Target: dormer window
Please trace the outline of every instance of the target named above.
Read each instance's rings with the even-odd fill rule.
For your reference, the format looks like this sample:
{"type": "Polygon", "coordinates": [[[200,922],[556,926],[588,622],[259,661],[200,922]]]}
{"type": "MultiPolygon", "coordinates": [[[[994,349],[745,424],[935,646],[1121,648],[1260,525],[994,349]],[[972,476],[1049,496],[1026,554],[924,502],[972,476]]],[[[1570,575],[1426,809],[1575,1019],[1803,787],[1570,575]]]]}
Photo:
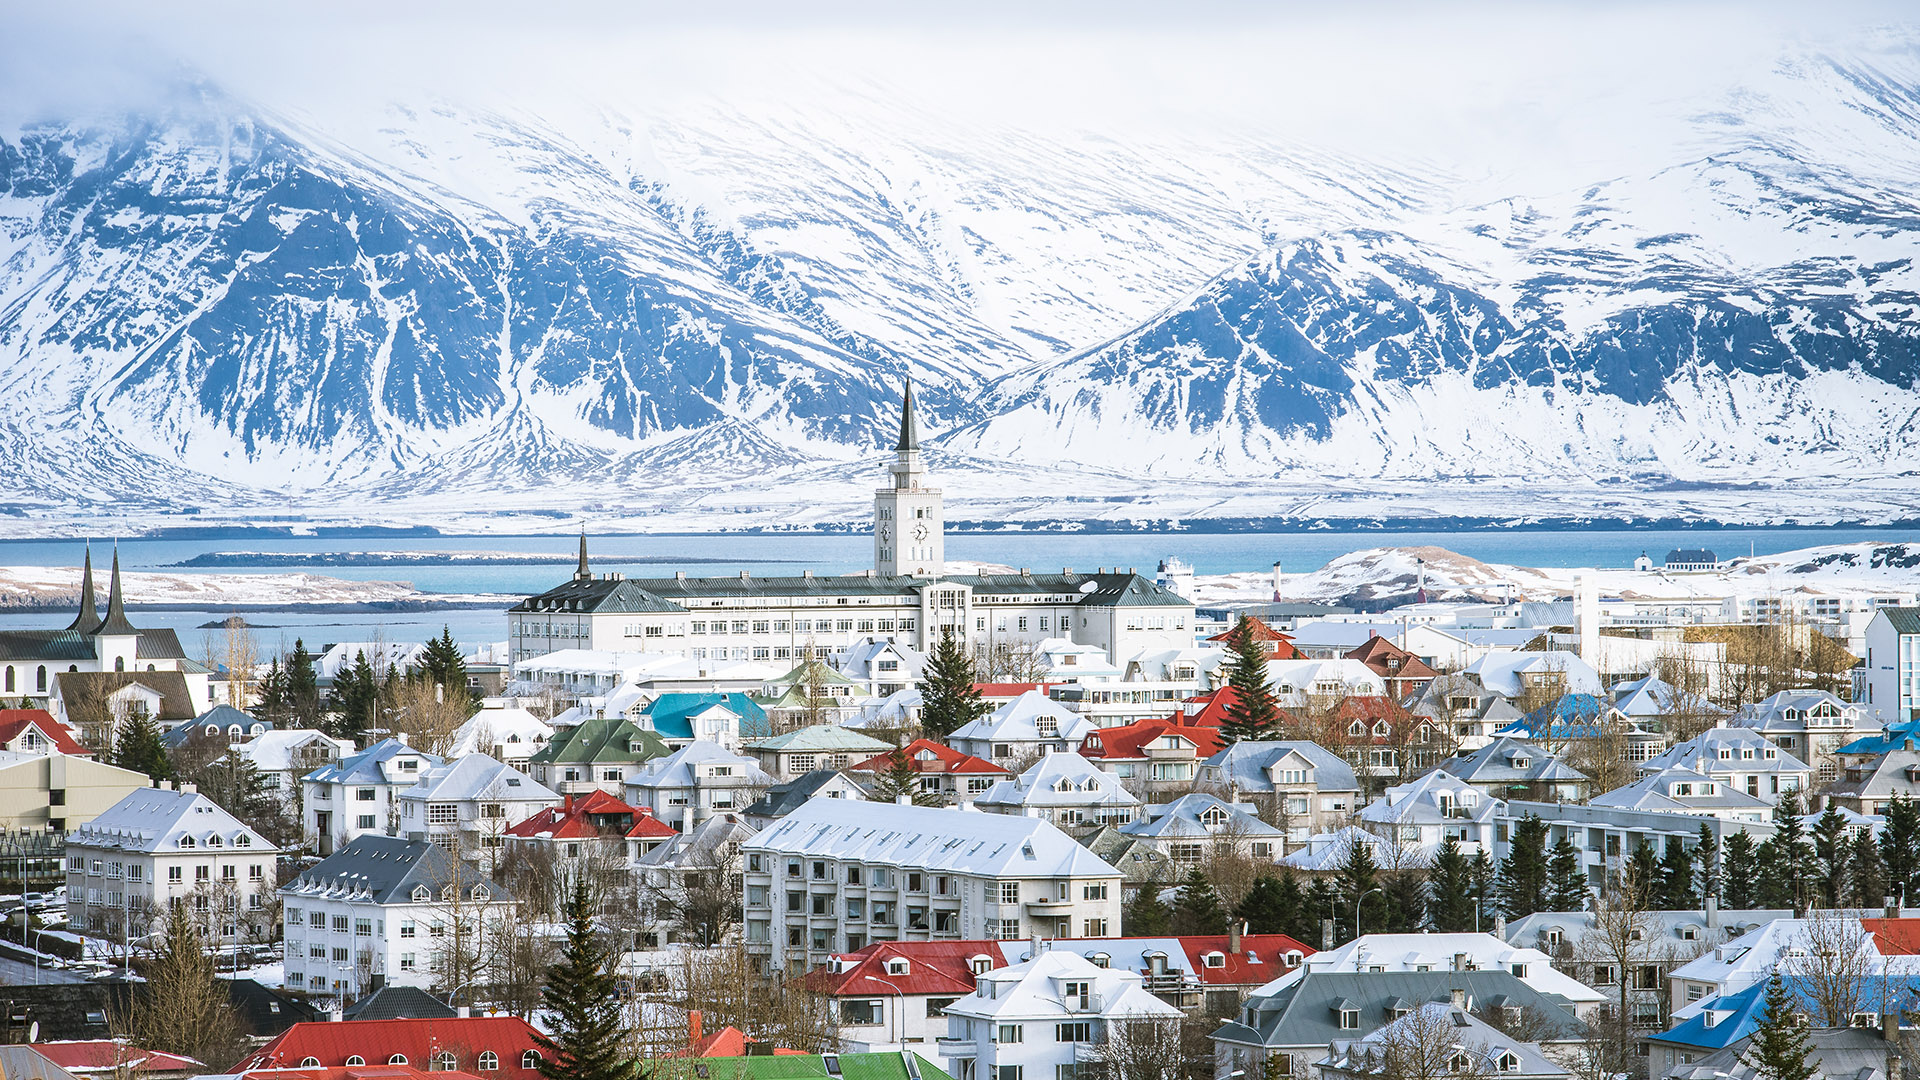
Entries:
{"type": "Polygon", "coordinates": [[[976,976],[984,974],[992,970],[993,962],[990,957],[983,955],[975,955],[968,960],[969,970],[976,976]]]}
{"type": "Polygon", "coordinates": [[[907,975],[910,971],[910,961],[905,958],[891,958],[887,961],[886,969],[888,975],[907,975]]]}
{"type": "Polygon", "coordinates": [[[1343,1030],[1357,1030],[1359,1026],[1359,1009],[1348,1007],[1339,1010],[1339,1027],[1343,1030]]]}
{"type": "Polygon", "coordinates": [[[1199,819],[1202,825],[1209,829],[1217,829],[1223,827],[1229,819],[1227,811],[1218,805],[1210,807],[1201,814],[1199,819]]]}
{"type": "Polygon", "coordinates": [[[1223,968],[1225,965],[1225,957],[1223,953],[1215,951],[1203,954],[1202,959],[1203,966],[1207,968],[1223,968]]]}
{"type": "Polygon", "coordinates": [[[1512,757],[1512,767],[1519,769],[1527,769],[1530,765],[1530,760],[1527,756],[1517,754],[1512,757]]]}
{"type": "Polygon", "coordinates": [[[1520,1067],[1520,1059],[1510,1051],[1503,1051],[1496,1060],[1496,1066],[1499,1072],[1517,1072],[1520,1067]]]}
{"type": "Polygon", "coordinates": [[[412,890],[410,898],[413,903],[426,903],[431,901],[432,897],[431,891],[425,884],[418,885],[412,890]]]}

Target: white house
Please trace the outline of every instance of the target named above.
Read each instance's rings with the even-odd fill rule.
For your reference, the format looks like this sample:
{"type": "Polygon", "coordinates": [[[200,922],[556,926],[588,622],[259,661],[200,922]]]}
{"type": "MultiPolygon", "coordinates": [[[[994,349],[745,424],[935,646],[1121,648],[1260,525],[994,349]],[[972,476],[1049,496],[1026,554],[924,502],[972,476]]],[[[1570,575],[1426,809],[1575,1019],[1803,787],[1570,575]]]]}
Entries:
{"type": "Polygon", "coordinates": [[[1528,694],[1556,697],[1571,693],[1600,695],[1604,693],[1602,681],[1596,670],[1574,653],[1565,651],[1490,652],[1465,668],[1463,673],[1476,679],[1483,688],[1515,699],[1528,694]]]}
{"type": "Polygon", "coordinates": [[[359,835],[279,889],[284,921],[283,960],[285,988],[350,1000],[370,991],[377,977],[386,984],[426,988],[438,982],[457,958],[475,956],[492,929],[512,916],[516,902],[435,844],[377,835],[359,835]]]}
{"type": "Polygon", "coordinates": [[[1920,718],[1920,607],[1883,607],[1875,612],[1865,631],[1864,694],[1858,698],[1865,712],[1884,725],[1920,718]]]}
{"type": "Polygon", "coordinates": [[[529,711],[514,705],[487,705],[455,730],[449,742],[447,757],[453,759],[476,753],[485,754],[497,760],[520,767],[553,737],[554,729],[529,711]]]}
{"type": "Polygon", "coordinates": [[[953,731],[946,741],[952,748],[1002,765],[1050,752],[1063,752],[1079,746],[1084,737],[1097,726],[1089,719],[1070,710],[1036,689],[1021,694],[992,712],[953,731]]]}
{"type": "Polygon", "coordinates": [[[1086,1070],[1098,1070],[1104,1060],[1099,1047],[1114,1040],[1118,1026],[1133,1023],[1174,1025],[1183,1017],[1181,1011],[1145,990],[1143,976],[1134,971],[1099,967],[1075,952],[1050,949],[1019,965],[987,970],[975,976],[975,992],[947,1006],[948,1032],[936,1044],[955,1080],[1068,1080],[1086,1070]]]}
{"type": "Polygon", "coordinates": [[[560,801],[561,797],[516,768],[477,753],[431,767],[418,781],[398,794],[399,822],[397,833],[412,839],[426,839],[470,860],[485,855],[487,866],[504,853],[505,837],[511,826],[560,801]]]}
{"type": "Polygon", "coordinates": [[[956,810],[823,799],[802,806],[744,844],[746,948],[778,969],[798,973],[824,962],[834,953],[856,951],[873,941],[1075,936],[1106,936],[1119,930],[1122,874],[1044,820],[956,810]]]}
{"type": "Polygon", "coordinates": [[[234,744],[230,751],[248,760],[289,805],[298,807],[301,791],[301,778],[317,769],[355,754],[355,747],[352,739],[336,738],[314,729],[269,730],[243,743],[234,744]]]}
{"type": "Polygon", "coordinates": [[[316,836],[323,857],[351,838],[366,833],[389,833],[397,829],[400,822],[399,793],[415,785],[428,770],[444,763],[440,757],[411,749],[402,739],[387,738],[341,760],[319,767],[301,778],[304,830],[316,836]]]}
{"type": "Polygon", "coordinates": [[[1329,705],[1348,696],[1381,696],[1387,693],[1386,683],[1380,675],[1358,660],[1341,659],[1274,660],[1268,663],[1269,685],[1283,707],[1304,708],[1314,705],[1329,705]]]}
{"type": "Polygon", "coordinates": [[[246,913],[262,911],[274,887],[275,845],[205,797],[193,792],[148,787],[134,792],[66,836],[68,925],[125,942],[147,934],[175,901],[188,902],[215,936],[233,940],[246,913]]]}
{"type": "Polygon", "coordinates": [[[973,802],[981,810],[996,814],[1024,815],[1039,818],[1065,828],[1128,824],[1140,817],[1142,801],[1126,789],[1122,781],[1079,753],[1048,753],[1018,776],[997,781],[973,802]]]}
{"type": "Polygon", "coordinates": [[[887,697],[914,686],[922,679],[926,657],[920,652],[898,641],[876,638],[869,638],[855,643],[832,657],[833,664],[842,675],[860,685],[868,696],[887,697]]]}
{"type": "Polygon", "coordinates": [[[1121,825],[1119,832],[1140,840],[1172,860],[1178,870],[1195,867],[1208,857],[1223,850],[1260,862],[1274,862],[1283,852],[1283,833],[1251,813],[1249,807],[1231,805],[1211,795],[1195,793],[1181,797],[1169,803],[1148,806],[1148,818],[1121,825]]]}
{"type": "Polygon", "coordinates": [[[1356,816],[1361,825],[1392,843],[1412,865],[1424,865],[1449,836],[1458,841],[1461,851],[1470,857],[1482,851],[1495,858],[1496,817],[1502,804],[1459,778],[1438,769],[1408,783],[1387,788],[1380,798],[1362,808],[1356,816]]]}
{"type": "Polygon", "coordinates": [[[1713,728],[1644,762],[1639,769],[1649,773],[1675,768],[1694,771],[1772,806],[1784,792],[1807,790],[1814,771],[1789,751],[1782,750],[1758,731],[1742,728],[1713,728]]]}
{"type": "Polygon", "coordinates": [[[1256,993],[1267,994],[1293,984],[1309,972],[1498,971],[1507,971],[1542,993],[1561,996],[1572,1005],[1577,1016],[1590,1022],[1607,996],[1555,968],[1553,957],[1540,949],[1510,943],[1490,933],[1435,933],[1365,934],[1338,947],[1306,956],[1303,966],[1262,986],[1256,993]]]}
{"type": "Polygon", "coordinates": [[[753,758],[739,755],[711,743],[695,742],[675,750],[672,754],[646,762],[623,782],[625,801],[631,805],[650,807],[656,816],[686,832],[702,819],[716,812],[743,811],[776,781],[753,758]]]}
{"type": "Polygon", "coordinates": [[[1879,733],[1883,727],[1859,705],[1849,704],[1822,690],[1783,690],[1758,703],[1743,708],[1727,721],[1727,726],[1758,731],[1778,747],[1813,768],[1818,782],[1834,779],[1839,769],[1834,754],[1840,747],[1860,737],[1879,733]]]}

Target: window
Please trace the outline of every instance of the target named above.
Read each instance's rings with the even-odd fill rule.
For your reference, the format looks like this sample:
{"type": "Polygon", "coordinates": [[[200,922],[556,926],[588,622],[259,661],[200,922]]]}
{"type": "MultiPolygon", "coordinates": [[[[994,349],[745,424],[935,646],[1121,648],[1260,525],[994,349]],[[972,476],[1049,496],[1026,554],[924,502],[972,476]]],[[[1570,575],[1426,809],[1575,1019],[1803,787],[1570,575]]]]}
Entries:
{"type": "Polygon", "coordinates": [[[346,1060],[345,1064],[348,1066],[365,1066],[365,1059],[359,1055],[351,1055],[346,1060]]]}
{"type": "Polygon", "coordinates": [[[1091,1022],[1060,1023],[1056,1025],[1056,1041],[1065,1043],[1084,1042],[1092,1042],[1091,1022]]]}
{"type": "Polygon", "coordinates": [[[523,1052],[521,1063],[521,1069],[533,1069],[537,1068],[538,1064],[542,1059],[540,1054],[535,1050],[530,1049],[523,1052]]]}
{"type": "Polygon", "coordinates": [[[1018,904],[1019,900],[1019,881],[1004,881],[999,883],[999,902],[1004,905],[1018,904]]]}
{"type": "Polygon", "coordinates": [[[1344,1030],[1356,1030],[1359,1025],[1359,1012],[1357,1008],[1341,1008],[1339,1015],[1339,1027],[1344,1030]]]}
{"type": "Polygon", "coordinates": [[[402,953],[400,959],[400,968],[404,971],[409,971],[416,970],[416,954],[412,952],[402,953]]]}
{"type": "Polygon", "coordinates": [[[408,1060],[405,1055],[396,1053],[390,1056],[387,1062],[390,1065],[408,1065],[408,1060]]]}
{"type": "Polygon", "coordinates": [[[299,1067],[308,1068],[317,1067],[321,1064],[316,1057],[308,1056],[302,1059],[299,1067]]]}
{"type": "Polygon", "coordinates": [[[480,1071],[498,1071],[498,1055],[491,1051],[483,1051],[478,1058],[478,1067],[480,1071]]]}
{"type": "Polygon", "coordinates": [[[1085,919],[1083,923],[1083,937],[1106,937],[1108,932],[1108,922],[1104,919],[1085,919]]]}
{"type": "Polygon", "coordinates": [[[866,1026],[878,1025],[884,1022],[881,1001],[876,999],[858,999],[854,1000],[841,1000],[840,1005],[840,1022],[845,1025],[866,1026]]]}
{"type": "Polygon", "coordinates": [[[334,932],[345,933],[349,930],[349,917],[344,915],[334,915],[332,918],[332,928],[334,932]]]}
{"type": "Polygon", "coordinates": [[[1602,964],[1593,966],[1593,986],[1611,986],[1616,985],[1616,970],[1613,965],[1602,964]]]}
{"type": "Polygon", "coordinates": [[[453,1071],[456,1067],[456,1059],[454,1054],[446,1049],[434,1054],[430,1059],[429,1067],[431,1071],[453,1071]]]}
{"type": "Polygon", "coordinates": [[[369,830],[376,828],[376,816],[371,814],[359,815],[357,821],[357,828],[369,830]]]}
{"type": "Polygon", "coordinates": [[[994,1068],[993,1080],[1022,1080],[1023,1067],[1018,1065],[999,1065],[994,1068]]]}
{"type": "Polygon", "coordinates": [[[363,787],[356,789],[356,801],[374,801],[376,798],[376,789],[363,787]]]}
{"type": "Polygon", "coordinates": [[[995,1042],[1002,1044],[1020,1044],[1023,1040],[1023,1024],[999,1024],[996,1029],[995,1042]]]}

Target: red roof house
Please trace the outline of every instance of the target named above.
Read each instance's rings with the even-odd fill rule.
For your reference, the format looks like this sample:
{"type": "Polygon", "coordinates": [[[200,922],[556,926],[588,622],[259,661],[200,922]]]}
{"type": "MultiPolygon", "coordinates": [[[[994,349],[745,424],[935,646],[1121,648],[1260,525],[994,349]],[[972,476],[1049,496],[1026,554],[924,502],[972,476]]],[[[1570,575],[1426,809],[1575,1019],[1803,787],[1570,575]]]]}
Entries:
{"type": "Polygon", "coordinates": [[[48,711],[37,709],[0,709],[0,749],[27,754],[41,754],[54,753],[76,756],[92,756],[93,752],[76,741],[70,731],[55,720],[48,711]]]}
{"type": "Polygon", "coordinates": [[[1403,700],[1440,674],[1416,655],[1376,634],[1360,646],[1344,654],[1345,659],[1357,660],[1380,676],[1386,684],[1390,696],[1397,700],[1403,700]]]}
{"type": "Polygon", "coordinates": [[[1920,918],[1903,917],[1899,918],[1864,918],[1860,920],[1863,928],[1872,935],[1879,952],[1882,956],[1901,955],[1920,955],[1920,918]]]}
{"type": "MultiPolygon", "coordinates": [[[[1245,616],[1253,640],[1265,644],[1268,659],[1284,660],[1305,658],[1295,647],[1290,636],[1274,629],[1257,617],[1245,616]]],[[[1237,622],[1235,627],[1206,639],[1226,646],[1239,627],[1237,622]]]]}
{"type": "Polygon", "coordinates": [[[974,992],[974,977],[982,971],[1007,966],[998,940],[899,942],[895,941],[874,942],[863,949],[835,956],[829,963],[803,976],[803,982],[812,991],[838,997],[869,998],[897,992],[904,996],[962,997],[974,992]]]}
{"type": "Polygon", "coordinates": [[[898,750],[879,754],[848,767],[848,771],[884,772],[891,768],[893,755],[897,753],[906,753],[916,772],[928,774],[967,773],[1007,775],[1007,770],[984,759],[957,750],[927,738],[917,739],[898,750]]]}
{"type": "Polygon", "coordinates": [[[451,1071],[475,1074],[489,1080],[538,1080],[537,1061],[547,1053],[538,1031],[522,1018],[505,1016],[308,1022],[296,1024],[260,1048],[233,1071],[296,1068],[352,1068],[387,1065],[404,1065],[426,1069],[438,1076],[451,1071]]]}
{"type": "Polygon", "coordinates": [[[1101,762],[1146,761],[1150,757],[1146,750],[1163,738],[1182,740],[1192,749],[1183,755],[1205,759],[1225,748],[1218,727],[1183,724],[1177,718],[1147,719],[1126,725],[1093,730],[1085,737],[1079,751],[1084,756],[1101,762]]]}
{"type": "Polygon", "coordinates": [[[209,1071],[205,1064],[189,1057],[155,1050],[149,1050],[111,1039],[29,1043],[31,1048],[56,1065],[79,1076],[99,1075],[106,1076],[136,1075],[145,1080],[165,1080],[198,1076],[209,1071]]]}
{"type": "Polygon", "coordinates": [[[995,705],[1006,704],[1026,693],[1034,691],[1046,694],[1054,684],[1042,682],[1005,682],[1003,683],[974,683],[974,687],[988,703],[995,705]]]}
{"type": "MultiPolygon", "coordinates": [[[[1181,713],[1169,719],[1179,724],[1187,726],[1219,728],[1226,717],[1228,709],[1237,701],[1237,692],[1230,686],[1223,686],[1218,689],[1186,699],[1183,704],[1181,713]]],[[[1279,709],[1277,722],[1283,727],[1295,727],[1298,723],[1297,719],[1285,709],[1279,709]]]]}
{"type": "Polygon", "coordinates": [[[455,1070],[449,1071],[428,1072],[413,1066],[380,1065],[376,1066],[328,1068],[323,1067],[254,1069],[234,1074],[233,1080],[485,1080],[470,1073],[455,1070]]]}
{"type": "Polygon", "coordinates": [[[520,839],[565,840],[592,839],[623,836],[632,826],[637,810],[609,793],[596,789],[582,797],[566,794],[562,806],[545,808],[507,830],[506,835],[520,839]]]}
{"type": "Polygon", "coordinates": [[[749,1050],[749,1044],[759,1046],[763,1041],[748,1036],[735,1027],[727,1025],[711,1033],[703,1033],[703,1016],[701,1010],[689,1010],[689,1042],[685,1048],[668,1053],[663,1056],[681,1058],[730,1058],[769,1053],[773,1055],[803,1055],[802,1051],[776,1046],[769,1050],[749,1050]]]}

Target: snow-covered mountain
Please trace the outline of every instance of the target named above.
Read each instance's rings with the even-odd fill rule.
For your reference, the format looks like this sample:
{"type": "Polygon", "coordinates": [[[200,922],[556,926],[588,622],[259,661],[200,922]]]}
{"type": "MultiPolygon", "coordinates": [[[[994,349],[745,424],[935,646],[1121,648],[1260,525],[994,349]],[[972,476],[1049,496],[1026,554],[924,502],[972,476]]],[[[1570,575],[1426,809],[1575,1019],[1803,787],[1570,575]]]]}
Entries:
{"type": "Polygon", "coordinates": [[[902,103],[627,115],[611,108],[567,120],[446,105],[391,110],[372,131],[348,134],[196,85],[163,105],[110,118],[52,118],[0,133],[0,444],[20,502],[392,507],[402,517],[457,491],[521,509],[641,499],[682,506],[721,487],[804,503],[803,478],[858,490],[892,422],[901,377],[912,374],[937,451],[968,463],[1001,498],[1047,498],[1054,469],[1094,472],[1149,499],[1205,481],[1240,485],[1498,479],[1519,485],[1620,484],[1623,490],[1895,480],[1920,469],[1920,75],[1911,44],[1861,59],[1795,53],[1755,86],[1696,109],[1697,154],[1567,191],[1479,198],[1485,183],[1237,133],[1230,137],[1063,138],[920,115],[902,103]]]}

